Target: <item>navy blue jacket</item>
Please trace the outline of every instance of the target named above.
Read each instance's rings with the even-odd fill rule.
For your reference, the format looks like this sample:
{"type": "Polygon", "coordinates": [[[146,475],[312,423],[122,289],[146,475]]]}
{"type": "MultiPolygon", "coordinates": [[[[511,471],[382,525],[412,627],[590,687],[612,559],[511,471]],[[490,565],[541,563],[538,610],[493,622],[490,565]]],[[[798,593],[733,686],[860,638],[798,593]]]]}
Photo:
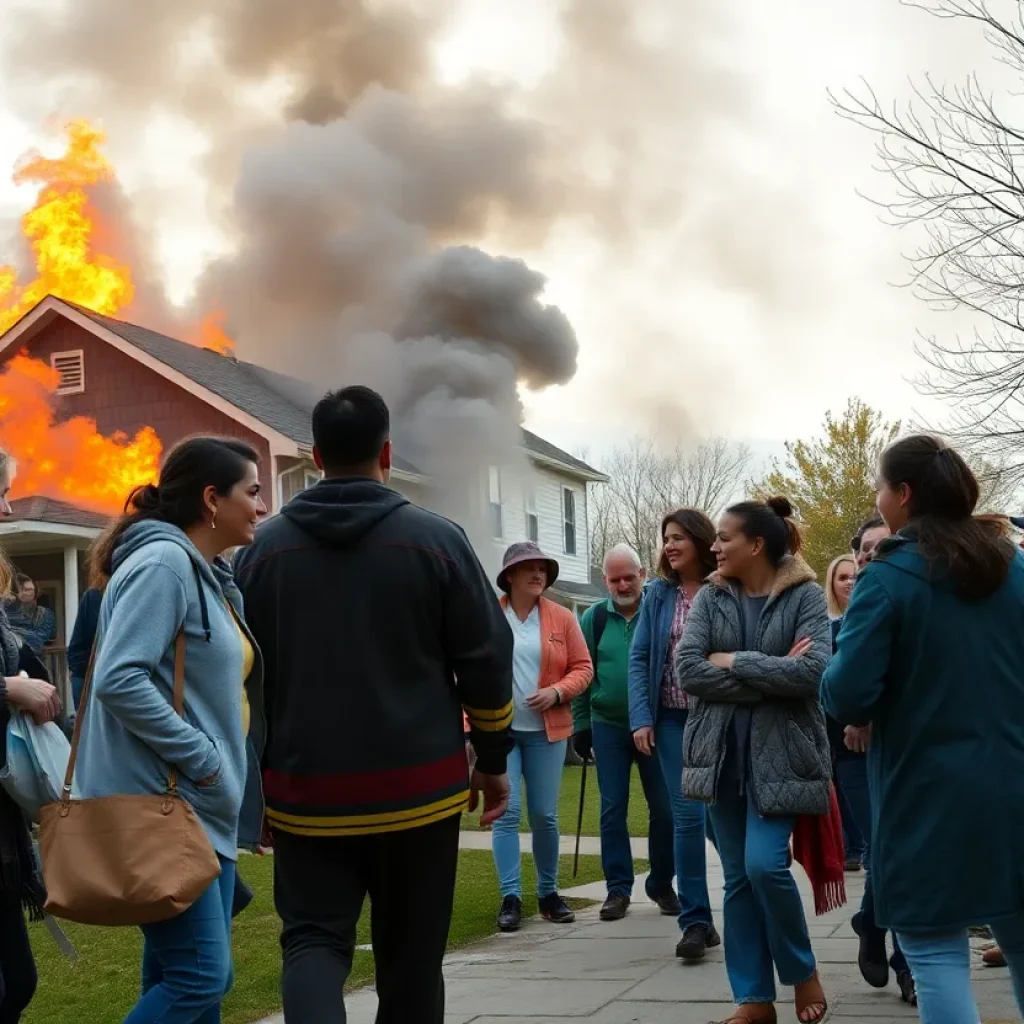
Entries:
{"type": "Polygon", "coordinates": [[[67,661],[72,687],[74,708],[77,709],[88,665],[90,655],[97,631],[102,600],[102,591],[97,588],[89,588],[81,599],[72,635],[67,648],[67,661]]]}
{"type": "Polygon", "coordinates": [[[1024,767],[1024,556],[1015,553],[1005,583],[987,599],[972,602],[959,595],[948,578],[931,572],[912,535],[899,534],[885,543],[874,560],[860,572],[821,690],[824,707],[838,722],[873,726],[867,763],[873,815],[871,862],[878,924],[901,932],[948,931],[1024,913],[1024,767]]]}

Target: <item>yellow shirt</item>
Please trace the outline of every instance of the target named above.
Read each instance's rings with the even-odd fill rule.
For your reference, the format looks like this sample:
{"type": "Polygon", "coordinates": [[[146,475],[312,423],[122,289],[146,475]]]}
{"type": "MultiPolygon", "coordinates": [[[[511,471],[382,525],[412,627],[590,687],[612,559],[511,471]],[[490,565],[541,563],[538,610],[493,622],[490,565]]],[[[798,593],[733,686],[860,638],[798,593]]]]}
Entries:
{"type": "Polygon", "coordinates": [[[255,655],[252,647],[233,610],[231,608],[232,620],[236,626],[241,644],[243,657],[241,682],[242,694],[241,704],[242,708],[242,719],[243,735],[248,736],[250,724],[250,707],[246,690],[245,684],[254,666],[255,655]]]}

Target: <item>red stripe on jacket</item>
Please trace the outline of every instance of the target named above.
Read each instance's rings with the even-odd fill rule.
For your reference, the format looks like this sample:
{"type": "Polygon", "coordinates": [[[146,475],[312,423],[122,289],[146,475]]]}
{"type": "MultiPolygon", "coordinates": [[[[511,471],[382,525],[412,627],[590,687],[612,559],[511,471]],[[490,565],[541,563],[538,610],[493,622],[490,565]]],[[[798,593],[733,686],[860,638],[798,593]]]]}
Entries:
{"type": "Polygon", "coordinates": [[[388,804],[430,796],[456,785],[468,785],[468,769],[465,751],[461,746],[456,753],[432,763],[377,771],[335,773],[297,774],[268,770],[264,774],[264,790],[268,804],[275,801],[295,805],[328,805],[340,807],[381,803],[388,804]]]}

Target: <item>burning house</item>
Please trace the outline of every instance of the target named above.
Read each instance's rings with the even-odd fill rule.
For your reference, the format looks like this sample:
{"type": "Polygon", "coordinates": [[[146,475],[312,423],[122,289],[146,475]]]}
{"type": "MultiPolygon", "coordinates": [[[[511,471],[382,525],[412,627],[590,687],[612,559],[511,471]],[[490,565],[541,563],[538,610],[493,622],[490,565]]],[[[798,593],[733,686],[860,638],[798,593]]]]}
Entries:
{"type": "MultiPolygon", "coordinates": [[[[263,477],[271,513],[319,478],[311,457],[310,408],[299,382],[267,369],[47,296],[0,336],[0,441],[22,460],[16,481],[15,516],[0,524],[0,545],[18,568],[37,580],[43,597],[56,612],[58,631],[51,662],[59,679],[65,676],[61,652],[74,624],[79,597],[86,587],[85,552],[111,515],[117,513],[130,487],[155,476],[161,452],[188,435],[201,432],[242,437],[261,452],[263,477]]],[[[490,465],[467,476],[457,507],[477,525],[470,531],[484,564],[494,566],[504,546],[515,540],[533,538],[560,560],[563,571],[555,597],[570,606],[587,606],[601,594],[591,583],[588,518],[588,485],[606,478],[583,462],[524,429],[518,466],[490,465]]],[[[398,449],[392,483],[410,499],[430,507],[451,507],[450,485],[402,456],[398,449]]]]}

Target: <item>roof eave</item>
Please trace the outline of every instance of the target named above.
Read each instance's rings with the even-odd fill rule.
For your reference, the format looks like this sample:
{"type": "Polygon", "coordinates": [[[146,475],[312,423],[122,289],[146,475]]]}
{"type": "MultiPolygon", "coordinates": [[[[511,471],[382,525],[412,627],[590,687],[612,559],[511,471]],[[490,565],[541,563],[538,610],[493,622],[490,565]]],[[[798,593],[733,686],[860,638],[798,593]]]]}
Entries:
{"type": "Polygon", "coordinates": [[[102,528],[49,522],[45,520],[19,519],[15,521],[0,523],[0,537],[24,534],[44,534],[72,539],[93,540],[102,533],[102,528]]]}
{"type": "Polygon", "coordinates": [[[535,452],[524,445],[524,450],[532,461],[547,467],[556,469],[563,474],[588,482],[601,483],[608,482],[609,477],[599,471],[571,464],[555,458],[535,452]]]}

